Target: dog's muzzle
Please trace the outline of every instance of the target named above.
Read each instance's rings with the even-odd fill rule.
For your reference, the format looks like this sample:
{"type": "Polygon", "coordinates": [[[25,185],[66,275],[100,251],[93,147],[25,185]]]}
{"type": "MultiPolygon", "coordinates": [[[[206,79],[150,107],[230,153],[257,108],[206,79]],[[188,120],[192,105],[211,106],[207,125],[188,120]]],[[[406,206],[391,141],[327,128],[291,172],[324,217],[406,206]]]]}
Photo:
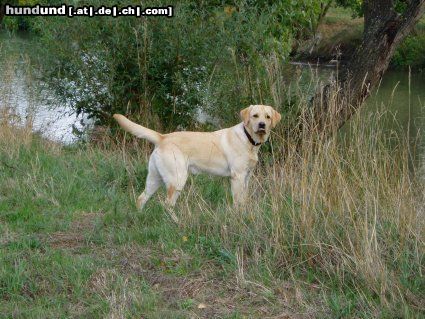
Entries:
{"type": "Polygon", "coordinates": [[[260,122],[258,125],[258,128],[256,133],[259,134],[257,133],[261,134],[265,134],[266,132],[266,124],[264,122],[260,122]]]}

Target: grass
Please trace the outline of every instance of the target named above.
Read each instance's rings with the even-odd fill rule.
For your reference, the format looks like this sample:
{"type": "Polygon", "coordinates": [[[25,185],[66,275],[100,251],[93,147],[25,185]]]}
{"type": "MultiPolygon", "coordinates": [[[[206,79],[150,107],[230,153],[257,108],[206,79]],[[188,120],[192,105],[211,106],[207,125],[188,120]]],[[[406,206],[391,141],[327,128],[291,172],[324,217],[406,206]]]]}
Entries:
{"type": "MultiPolygon", "coordinates": [[[[220,313],[231,316],[239,311],[244,313],[244,303],[257,298],[262,302],[261,289],[253,287],[253,291],[260,290],[252,297],[248,289],[231,287],[236,266],[236,260],[232,252],[225,249],[218,234],[209,234],[174,222],[160,204],[153,201],[144,213],[136,212],[132,195],[135,188],[140,190],[146,173],[143,163],[134,158],[124,160],[121,152],[92,149],[61,148],[32,136],[26,145],[15,145],[13,151],[2,148],[1,218],[2,229],[1,234],[0,308],[3,317],[76,317],[117,317],[142,315],[152,317],[184,318],[193,313],[220,313]],[[207,309],[197,310],[197,305],[206,303],[207,309]],[[242,300],[240,304],[234,304],[233,298],[242,300]]],[[[201,185],[203,193],[212,196],[210,202],[224,206],[221,181],[201,179],[197,185],[201,185]]]]}
{"type": "MultiPolygon", "coordinates": [[[[148,203],[146,210],[139,212],[134,208],[134,199],[142,189],[146,173],[146,144],[139,148],[113,139],[94,145],[61,146],[38,137],[24,128],[18,129],[3,121],[0,131],[0,250],[0,315],[6,318],[104,317],[119,318],[124,317],[169,318],[206,317],[234,318],[274,316],[325,318],[336,317],[418,318],[424,314],[423,241],[423,188],[408,169],[408,155],[402,141],[390,152],[378,124],[360,123],[348,140],[333,139],[313,154],[307,141],[301,158],[291,151],[284,162],[279,162],[278,148],[272,153],[264,153],[253,183],[249,208],[242,212],[231,209],[228,181],[202,176],[191,178],[173,213],[163,209],[161,193],[148,203]]],[[[278,144],[279,134],[273,140],[278,144]]]]}

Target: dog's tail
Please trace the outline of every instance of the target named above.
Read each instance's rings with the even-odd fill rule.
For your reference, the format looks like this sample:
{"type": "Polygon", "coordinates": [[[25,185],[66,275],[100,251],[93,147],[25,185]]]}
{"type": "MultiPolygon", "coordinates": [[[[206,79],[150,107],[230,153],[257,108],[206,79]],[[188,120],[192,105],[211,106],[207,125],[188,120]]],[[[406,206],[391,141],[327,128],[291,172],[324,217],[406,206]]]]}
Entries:
{"type": "Polygon", "coordinates": [[[144,127],[131,121],[124,116],[119,114],[114,114],[113,116],[114,118],[124,130],[140,138],[143,138],[151,142],[156,145],[163,139],[163,135],[153,130],[144,127]]]}

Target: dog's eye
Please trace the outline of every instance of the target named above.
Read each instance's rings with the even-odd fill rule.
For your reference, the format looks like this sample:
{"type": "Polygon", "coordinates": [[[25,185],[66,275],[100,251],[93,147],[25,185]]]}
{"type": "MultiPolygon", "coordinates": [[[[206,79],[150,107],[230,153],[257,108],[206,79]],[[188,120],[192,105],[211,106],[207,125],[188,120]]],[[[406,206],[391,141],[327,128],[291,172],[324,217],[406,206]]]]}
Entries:
{"type": "Polygon", "coordinates": [[[270,119],[271,118],[270,115],[266,115],[266,119],[270,119]]]}
{"type": "Polygon", "coordinates": [[[254,118],[258,118],[260,116],[258,114],[254,114],[253,116],[254,118]]]}

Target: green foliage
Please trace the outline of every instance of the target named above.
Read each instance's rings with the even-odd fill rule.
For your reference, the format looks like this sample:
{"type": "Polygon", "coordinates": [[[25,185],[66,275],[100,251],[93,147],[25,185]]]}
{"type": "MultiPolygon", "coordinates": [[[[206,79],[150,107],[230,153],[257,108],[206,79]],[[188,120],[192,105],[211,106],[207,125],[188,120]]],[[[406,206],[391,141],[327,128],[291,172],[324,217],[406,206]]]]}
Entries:
{"type": "Polygon", "coordinates": [[[353,16],[362,16],[364,12],[363,11],[363,0],[337,0],[335,1],[337,5],[346,8],[351,9],[353,16]]]}
{"type": "MultiPolygon", "coordinates": [[[[163,127],[191,127],[200,110],[225,123],[234,121],[235,116],[242,106],[259,102],[271,102],[270,90],[267,85],[267,70],[264,63],[270,59],[276,59],[281,63],[288,57],[293,39],[309,31],[320,8],[320,1],[286,1],[276,2],[260,1],[241,1],[235,4],[224,4],[213,1],[202,2],[184,1],[175,6],[174,18],[155,17],[143,18],[76,18],[68,19],[48,17],[38,19],[35,28],[41,35],[43,50],[42,54],[44,61],[47,57],[52,62],[42,68],[43,80],[78,112],[83,112],[101,121],[109,121],[113,112],[130,113],[143,118],[160,119],[163,127]]],[[[89,3],[96,6],[116,4],[114,2],[101,2],[96,0],[89,3]]],[[[144,2],[143,6],[160,5],[157,1],[144,2]]]]}
{"type": "MultiPolygon", "coordinates": [[[[348,8],[352,10],[354,16],[357,17],[363,16],[364,13],[363,0],[335,0],[336,5],[346,8],[348,8]]],[[[399,13],[402,14],[407,9],[407,5],[406,1],[402,0],[395,0],[394,3],[394,10],[399,13]]]]}
{"type": "Polygon", "coordinates": [[[400,0],[396,0],[394,4],[394,9],[397,13],[401,14],[405,12],[407,8],[408,5],[406,1],[400,0]]]}
{"type": "Polygon", "coordinates": [[[410,67],[414,70],[423,69],[425,68],[425,33],[421,33],[417,34],[413,34],[407,37],[403,42],[397,49],[391,61],[392,66],[396,68],[403,69],[410,67]]]}
{"type": "MultiPolygon", "coordinates": [[[[0,30],[2,26],[10,32],[23,31],[34,31],[33,25],[36,20],[34,17],[28,16],[4,16],[0,23],[0,30]]],[[[15,6],[32,6],[37,4],[46,5],[52,5],[60,3],[55,0],[44,0],[40,1],[34,0],[14,0],[8,1],[4,0],[0,0],[0,6],[7,4],[15,6]]]]}

